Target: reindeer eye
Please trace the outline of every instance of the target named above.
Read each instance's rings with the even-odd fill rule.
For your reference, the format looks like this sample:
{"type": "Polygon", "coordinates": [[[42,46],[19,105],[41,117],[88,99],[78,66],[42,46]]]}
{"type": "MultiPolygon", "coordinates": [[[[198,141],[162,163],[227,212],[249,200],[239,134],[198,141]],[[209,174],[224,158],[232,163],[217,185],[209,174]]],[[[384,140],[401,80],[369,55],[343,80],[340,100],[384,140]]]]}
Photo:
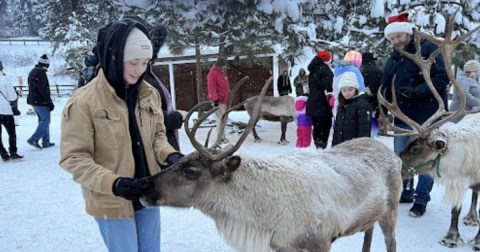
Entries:
{"type": "Polygon", "coordinates": [[[188,168],[184,170],[184,175],[188,178],[186,179],[194,180],[198,178],[201,174],[198,170],[192,168],[188,168]]]}
{"type": "Polygon", "coordinates": [[[422,152],[423,148],[420,146],[414,146],[410,148],[410,153],[414,154],[418,154],[422,152]]]}

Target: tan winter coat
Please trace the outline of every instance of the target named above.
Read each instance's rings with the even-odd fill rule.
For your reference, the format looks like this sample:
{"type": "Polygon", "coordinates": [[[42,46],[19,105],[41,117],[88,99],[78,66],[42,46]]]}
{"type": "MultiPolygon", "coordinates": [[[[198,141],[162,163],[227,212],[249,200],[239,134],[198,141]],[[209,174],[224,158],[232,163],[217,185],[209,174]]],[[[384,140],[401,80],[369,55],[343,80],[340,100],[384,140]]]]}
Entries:
{"type": "MultiPolygon", "coordinates": [[[[66,104],[63,110],[61,130],[61,153],[60,164],[64,169],[72,174],[74,181],[81,185],[87,213],[93,216],[110,219],[132,218],[134,211],[132,202],[115,196],[112,191],[112,184],[117,177],[134,177],[135,168],[130,135],[129,134],[128,114],[126,102],[117,96],[113,88],[107,81],[104,74],[100,70],[98,77],[94,79],[86,86],[76,91],[66,104]]],[[[167,142],[164,123],[159,94],[152,86],[143,81],[140,85],[139,100],[135,113],[140,130],[150,174],[154,175],[160,171],[159,163],[166,164],[165,160],[168,155],[176,151],[167,142]]]]}

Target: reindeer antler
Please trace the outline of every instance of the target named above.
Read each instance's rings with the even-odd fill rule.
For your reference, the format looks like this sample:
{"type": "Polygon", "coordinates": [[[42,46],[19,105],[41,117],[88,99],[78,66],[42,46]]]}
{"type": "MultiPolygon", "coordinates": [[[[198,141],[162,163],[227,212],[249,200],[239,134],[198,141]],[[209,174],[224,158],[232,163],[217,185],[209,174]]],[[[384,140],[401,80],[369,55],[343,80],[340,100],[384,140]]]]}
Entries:
{"type": "Polygon", "coordinates": [[[405,115],[398,107],[395,94],[394,84],[395,76],[391,84],[392,104],[387,101],[379,90],[378,95],[379,103],[390,111],[398,118],[403,121],[413,129],[407,130],[396,127],[389,123],[381,106],[380,107],[380,114],[389,128],[402,133],[387,134],[391,136],[399,136],[416,135],[425,136],[429,135],[431,131],[458,116],[465,113],[465,107],[466,101],[465,96],[460,86],[454,77],[451,67],[452,61],[452,54],[458,45],[464,41],[480,28],[479,26],[465,34],[453,40],[451,39],[454,26],[454,19],[459,9],[457,9],[449,19],[446,35],[445,39],[440,39],[420,31],[416,31],[415,36],[415,44],[416,54],[409,53],[400,48],[397,49],[401,54],[410,59],[418,65],[421,70],[423,76],[426,83],[439,105],[437,111],[424,122],[421,126],[417,123],[405,115]],[[452,83],[459,96],[460,101],[460,105],[458,109],[452,112],[447,112],[442,99],[433,85],[430,74],[430,70],[435,59],[440,54],[442,55],[447,75],[449,79],[452,83]],[[427,59],[423,59],[421,53],[420,44],[423,39],[429,40],[439,47],[427,59]]]}
{"type": "MultiPolygon", "coordinates": [[[[195,140],[195,134],[200,124],[210,115],[217,110],[217,108],[213,108],[205,112],[203,116],[199,118],[190,130],[188,126],[188,122],[190,117],[196,109],[212,104],[208,101],[206,101],[196,105],[188,112],[184,122],[185,131],[191,142],[193,147],[197,150],[199,154],[213,161],[220,160],[232,154],[237,151],[252,129],[256,121],[260,111],[262,103],[269,86],[273,81],[273,77],[270,77],[267,81],[263,87],[258,99],[255,104],[254,111],[250,118],[247,126],[235,145],[223,151],[218,154],[213,154],[209,152],[207,148],[202,146],[199,142],[195,140]]],[[[227,110],[224,116],[226,116],[230,112],[239,107],[245,103],[244,101],[227,110]]]]}
{"type": "Polygon", "coordinates": [[[212,147],[216,147],[220,146],[228,119],[228,115],[227,111],[230,111],[235,96],[240,87],[249,79],[249,76],[245,76],[238,82],[237,83],[231,91],[228,99],[226,111],[222,116],[221,120],[220,127],[217,131],[217,137],[215,142],[212,147]]]}
{"type": "Polygon", "coordinates": [[[379,102],[382,106],[379,106],[380,115],[387,127],[387,136],[410,136],[419,134],[422,130],[420,125],[411,119],[402,112],[398,106],[397,101],[394,84],[396,77],[394,75],[391,85],[392,98],[392,102],[390,103],[386,100],[384,96],[381,92],[381,89],[378,90],[377,95],[379,102]],[[388,120],[386,115],[383,109],[383,107],[387,108],[394,116],[399,118],[412,128],[412,130],[401,128],[396,126],[388,120]],[[402,133],[389,134],[388,129],[390,129],[402,133]]]}

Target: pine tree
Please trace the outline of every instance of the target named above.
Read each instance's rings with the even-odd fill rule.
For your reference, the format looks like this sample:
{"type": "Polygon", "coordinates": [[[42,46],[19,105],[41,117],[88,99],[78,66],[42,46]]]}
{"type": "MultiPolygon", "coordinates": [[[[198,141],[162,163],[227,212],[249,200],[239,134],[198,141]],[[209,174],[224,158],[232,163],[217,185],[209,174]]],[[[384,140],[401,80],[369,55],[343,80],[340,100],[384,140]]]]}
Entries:
{"type": "Polygon", "coordinates": [[[96,42],[97,33],[101,26],[110,22],[118,12],[117,7],[112,0],[107,1],[85,0],[71,0],[67,1],[63,0],[53,0],[48,2],[46,9],[46,13],[62,13],[58,15],[50,15],[47,19],[47,25],[42,30],[42,35],[51,39],[54,43],[52,55],[58,51],[65,56],[67,64],[66,69],[76,72],[83,68],[83,61],[85,57],[93,48],[96,42]]]}
{"type": "Polygon", "coordinates": [[[38,36],[40,28],[46,25],[44,17],[49,14],[45,13],[46,1],[36,0],[11,0],[7,2],[8,4],[9,12],[12,18],[12,26],[19,29],[19,30],[24,31],[18,36],[38,36]]]}

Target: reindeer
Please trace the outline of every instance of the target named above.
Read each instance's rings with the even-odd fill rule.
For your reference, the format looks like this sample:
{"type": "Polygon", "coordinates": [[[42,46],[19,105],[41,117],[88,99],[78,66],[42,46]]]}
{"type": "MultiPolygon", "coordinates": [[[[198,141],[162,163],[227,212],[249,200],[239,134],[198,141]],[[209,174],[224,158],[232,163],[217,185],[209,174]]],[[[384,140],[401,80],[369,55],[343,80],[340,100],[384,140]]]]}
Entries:
{"type": "MultiPolygon", "coordinates": [[[[286,140],[286,131],[288,123],[296,120],[296,111],[294,105],[294,99],[290,96],[284,96],[278,97],[268,96],[263,98],[258,118],[254,123],[252,130],[254,136],[255,142],[259,143],[263,140],[258,135],[255,128],[258,121],[262,119],[269,121],[280,121],[281,125],[281,137],[278,144],[286,145],[290,142],[286,140]]],[[[235,110],[239,108],[243,105],[251,118],[253,115],[255,104],[259,96],[255,96],[248,99],[235,106],[235,110]]],[[[231,91],[227,105],[227,109],[231,109],[234,96],[239,89],[250,77],[245,76],[237,83],[231,91]]],[[[223,132],[227,122],[227,114],[226,112],[222,119],[222,123],[219,130],[223,132]]],[[[221,138],[218,138],[214,145],[215,147],[219,147],[221,138]]]]}
{"type": "MultiPolygon", "coordinates": [[[[278,156],[268,159],[234,155],[252,129],[260,113],[261,107],[268,85],[273,81],[270,77],[255,103],[253,113],[244,132],[234,146],[223,149],[204,147],[194,138],[198,127],[215,109],[211,109],[198,119],[190,130],[188,126],[189,117],[197,109],[209,103],[200,103],[188,112],[185,122],[186,133],[196,151],[185,156],[176,164],[151,177],[142,180],[145,186],[141,203],[146,206],[168,206],[186,208],[194,207],[213,218],[220,233],[229,244],[239,251],[251,252],[262,251],[329,251],[332,243],[335,239],[362,231],[366,232],[362,252],[370,251],[374,225],[377,221],[383,231],[387,252],[396,252],[395,228],[402,185],[401,174],[401,161],[390,148],[377,141],[367,138],[360,138],[340,144],[329,150],[320,152],[304,150],[295,152],[287,156],[278,156]]],[[[232,107],[227,113],[236,108],[232,107]]]]}
{"type": "MultiPolygon", "coordinates": [[[[289,95],[277,97],[269,96],[264,98],[261,107],[259,116],[257,120],[254,125],[261,119],[269,121],[279,121],[281,124],[281,137],[278,143],[285,145],[289,143],[289,141],[287,141],[285,136],[288,123],[296,120],[296,111],[294,105],[294,98],[289,95]]],[[[248,113],[250,117],[253,115],[254,106],[259,96],[257,96],[250,98],[245,102],[244,106],[248,113]]],[[[253,134],[256,142],[261,142],[262,140],[258,135],[254,126],[252,129],[253,134]]]]}
{"type": "MultiPolygon", "coordinates": [[[[377,92],[380,104],[401,120],[411,127],[409,131],[395,126],[386,119],[385,112],[381,108],[380,113],[388,128],[396,132],[389,136],[411,136],[410,140],[400,154],[403,164],[402,176],[408,177],[423,173],[429,173],[437,182],[445,187],[444,200],[453,206],[450,228],[441,241],[442,245],[449,247],[456,247],[462,240],[458,231],[458,220],[465,192],[469,187],[475,192],[472,196],[472,205],[470,212],[464,220],[464,224],[479,224],[476,212],[477,194],[480,188],[480,171],[478,167],[480,160],[480,114],[470,114],[456,124],[446,123],[465,113],[465,97],[463,92],[453,75],[451,67],[452,54],[456,47],[473,33],[480,29],[480,26],[453,40],[452,35],[454,19],[458,10],[450,17],[445,39],[439,39],[427,34],[417,31],[416,36],[416,54],[411,54],[399,49],[401,54],[415,62],[420,68],[426,82],[439,105],[438,110],[421,125],[409,118],[398,108],[393,81],[391,86],[392,102],[387,101],[381,91],[377,92]],[[447,75],[460,97],[460,106],[456,111],[447,112],[440,96],[433,86],[430,74],[430,69],[434,60],[441,52],[444,59],[447,75]],[[422,59],[419,48],[421,39],[428,39],[439,47],[428,59],[422,59]]],[[[480,229],[473,241],[475,251],[480,250],[480,229]]]]}

